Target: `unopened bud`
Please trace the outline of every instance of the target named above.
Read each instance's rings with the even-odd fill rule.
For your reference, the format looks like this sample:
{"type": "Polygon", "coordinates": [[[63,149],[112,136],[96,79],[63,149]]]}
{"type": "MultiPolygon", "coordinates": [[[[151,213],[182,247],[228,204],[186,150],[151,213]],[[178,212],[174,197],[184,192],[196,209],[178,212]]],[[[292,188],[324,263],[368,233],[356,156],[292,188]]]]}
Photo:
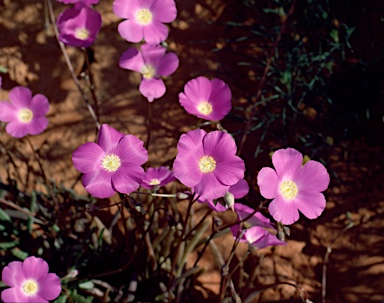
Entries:
{"type": "Polygon", "coordinates": [[[184,200],[188,198],[190,196],[187,194],[182,192],[178,192],[176,195],[177,198],[181,200],[184,200]]]}

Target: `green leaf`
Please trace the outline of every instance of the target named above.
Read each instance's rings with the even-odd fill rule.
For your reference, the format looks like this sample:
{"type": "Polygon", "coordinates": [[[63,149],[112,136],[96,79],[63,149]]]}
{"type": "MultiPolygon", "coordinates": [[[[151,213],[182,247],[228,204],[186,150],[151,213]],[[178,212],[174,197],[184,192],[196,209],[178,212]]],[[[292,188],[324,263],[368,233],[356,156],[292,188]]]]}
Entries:
{"type": "Polygon", "coordinates": [[[11,218],[10,217],[5,211],[0,208],[0,221],[6,221],[11,222],[11,218]]]}
{"type": "Polygon", "coordinates": [[[94,288],[94,283],[91,281],[85,281],[87,282],[83,282],[79,284],[79,288],[84,289],[90,290],[94,288]]]}

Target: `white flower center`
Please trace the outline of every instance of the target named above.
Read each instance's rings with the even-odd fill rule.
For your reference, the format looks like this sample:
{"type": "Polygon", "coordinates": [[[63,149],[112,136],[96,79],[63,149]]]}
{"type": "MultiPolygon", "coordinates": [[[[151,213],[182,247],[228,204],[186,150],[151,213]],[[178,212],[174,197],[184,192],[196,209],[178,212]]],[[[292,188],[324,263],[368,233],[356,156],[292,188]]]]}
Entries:
{"type": "Polygon", "coordinates": [[[90,34],[88,30],[84,28],[80,28],[82,29],[76,29],[75,33],[75,37],[80,40],[84,40],[88,39],[90,34]]]}
{"type": "Polygon", "coordinates": [[[140,25],[145,25],[149,24],[152,21],[153,17],[153,16],[150,10],[146,9],[141,9],[139,10],[138,10],[135,16],[138,23],[142,24],[140,25]]]}
{"type": "Polygon", "coordinates": [[[30,295],[31,296],[36,294],[38,290],[38,285],[36,281],[32,280],[26,280],[23,285],[22,288],[23,291],[26,295],[30,295]]]}
{"type": "Polygon", "coordinates": [[[32,120],[33,116],[33,112],[29,109],[25,108],[20,110],[19,109],[18,117],[20,121],[21,122],[25,123],[29,123],[32,120]]]}
{"type": "Polygon", "coordinates": [[[155,76],[156,72],[155,68],[151,65],[144,65],[141,72],[144,78],[148,79],[152,79],[155,76]]]}
{"type": "Polygon", "coordinates": [[[211,113],[213,108],[212,109],[212,105],[209,102],[205,101],[204,102],[200,102],[197,106],[198,111],[202,114],[207,115],[211,113]]]}
{"type": "Polygon", "coordinates": [[[121,162],[119,157],[113,154],[109,154],[104,157],[102,161],[102,167],[106,170],[110,172],[114,172],[118,170],[118,169],[121,165],[121,162]]]}
{"type": "Polygon", "coordinates": [[[149,183],[149,185],[155,186],[160,184],[161,183],[159,179],[155,178],[153,178],[149,183]]]}
{"type": "Polygon", "coordinates": [[[285,180],[287,181],[283,181],[280,185],[280,192],[283,196],[284,198],[288,199],[292,199],[296,197],[298,193],[298,189],[296,183],[290,180],[285,180]]]}
{"type": "Polygon", "coordinates": [[[209,173],[215,170],[216,166],[216,162],[213,157],[209,156],[204,156],[198,161],[200,171],[204,173],[209,173]]]}

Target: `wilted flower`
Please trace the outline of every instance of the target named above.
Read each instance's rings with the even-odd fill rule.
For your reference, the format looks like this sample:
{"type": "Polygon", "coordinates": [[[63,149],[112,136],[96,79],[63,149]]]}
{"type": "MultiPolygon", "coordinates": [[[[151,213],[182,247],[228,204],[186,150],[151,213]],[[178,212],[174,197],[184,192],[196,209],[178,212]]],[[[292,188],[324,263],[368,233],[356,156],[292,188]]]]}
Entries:
{"type": "Polygon", "coordinates": [[[142,44],[140,53],[136,48],[130,48],[125,52],[123,54],[120,59],[119,66],[122,68],[140,72],[143,76],[139,89],[143,96],[147,97],[149,102],[151,102],[156,98],[160,98],[165,94],[166,88],[163,80],[159,79],[160,76],[168,76],[174,72],[178,68],[179,60],[175,53],[171,53],[165,54],[167,49],[159,45],[142,44]]]}
{"type": "Polygon", "coordinates": [[[119,24],[118,29],[120,35],[129,42],[135,43],[145,39],[146,43],[155,45],[160,43],[166,39],[168,35],[168,28],[162,23],[168,23],[175,20],[177,13],[175,2],[174,0],[152,0],[148,1],[132,0],[115,0],[113,4],[113,12],[119,17],[127,19],[119,24]]]}
{"type": "Polygon", "coordinates": [[[132,192],[138,188],[144,175],[144,169],[140,166],[147,161],[148,155],[141,140],[132,135],[125,135],[110,126],[103,124],[100,129],[97,143],[89,142],[84,144],[74,151],[72,158],[75,168],[84,174],[82,182],[86,190],[92,195],[99,198],[105,198],[110,197],[117,191],[121,193],[127,194],[132,192]]]}
{"type": "Polygon", "coordinates": [[[303,157],[301,153],[292,148],[278,150],[272,155],[272,160],[275,170],[266,167],[261,169],[258,175],[258,184],[262,195],[268,199],[273,199],[269,206],[269,210],[274,219],[284,224],[291,224],[298,220],[300,210],[307,218],[312,219],[317,218],[325,208],[326,203],[324,195],[321,192],[327,189],[330,179],[326,169],[321,163],[312,160],[307,162],[303,167],[303,157]]]}
{"type": "Polygon", "coordinates": [[[32,97],[32,93],[30,89],[20,86],[13,88],[9,93],[9,98],[10,102],[6,101],[0,101],[0,121],[5,122],[9,122],[6,127],[6,132],[16,138],[20,138],[26,136],[27,134],[36,135],[44,131],[48,125],[48,120],[45,116],[49,110],[49,103],[47,98],[41,94],[37,94],[32,97]]]}
{"type": "Polygon", "coordinates": [[[98,0],[58,0],[56,1],[61,2],[65,4],[73,4],[77,3],[81,2],[79,3],[84,3],[85,5],[90,6],[94,4],[96,4],[100,1],[98,0]]]}
{"type": "Polygon", "coordinates": [[[179,99],[180,103],[185,109],[189,113],[203,119],[215,121],[223,119],[231,110],[231,92],[229,86],[219,79],[210,80],[204,77],[198,77],[189,81],[184,88],[184,92],[179,94],[179,99]]]}
{"type": "Polygon", "coordinates": [[[234,139],[227,133],[219,131],[215,131],[207,133],[203,130],[199,129],[190,131],[182,135],[177,145],[178,153],[173,165],[175,177],[185,185],[191,188],[193,192],[201,196],[202,199],[208,200],[213,200],[224,196],[231,186],[235,184],[244,177],[245,166],[243,160],[236,155],[236,145],[234,139]]]}
{"type": "Polygon", "coordinates": [[[58,28],[60,33],[59,38],[64,44],[76,47],[88,47],[94,42],[101,27],[102,20],[100,14],[82,2],[77,2],[74,8],[69,8],[64,11],[58,16],[57,23],[58,28]]]}
{"type": "Polygon", "coordinates": [[[231,230],[234,237],[238,237],[242,232],[242,237],[238,240],[241,242],[247,242],[251,245],[260,249],[268,246],[275,245],[285,245],[286,243],[280,240],[276,237],[276,231],[271,224],[269,219],[263,216],[261,213],[257,212],[255,214],[253,209],[245,205],[238,203],[234,203],[234,209],[238,216],[240,222],[243,220],[253,213],[254,213],[252,216],[240,225],[240,223],[231,227],[231,230]]]}
{"type": "Polygon", "coordinates": [[[11,287],[2,291],[1,296],[1,300],[4,302],[23,302],[46,303],[50,300],[53,300],[58,297],[61,291],[61,283],[59,278],[56,274],[48,273],[49,268],[47,263],[42,259],[31,256],[27,258],[22,262],[18,261],[14,261],[5,266],[2,272],[2,281],[6,284],[11,287]]]}
{"type": "Polygon", "coordinates": [[[144,188],[151,189],[160,187],[165,185],[171,182],[176,179],[175,178],[173,172],[167,168],[162,166],[163,167],[153,168],[148,168],[143,179],[141,184],[144,188]]]}

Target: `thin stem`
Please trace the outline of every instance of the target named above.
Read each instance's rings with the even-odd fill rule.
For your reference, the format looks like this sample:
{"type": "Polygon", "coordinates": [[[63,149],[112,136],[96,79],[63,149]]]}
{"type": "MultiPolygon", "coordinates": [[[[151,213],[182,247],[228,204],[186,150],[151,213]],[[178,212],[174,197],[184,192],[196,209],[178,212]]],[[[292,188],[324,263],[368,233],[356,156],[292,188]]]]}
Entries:
{"type": "Polygon", "coordinates": [[[87,69],[89,84],[88,86],[90,90],[94,102],[95,112],[95,113],[98,119],[98,121],[100,121],[99,110],[99,101],[95,92],[94,78],[93,75],[90,62],[88,53],[89,54],[86,48],[83,48],[84,56],[87,69]]]}
{"type": "Polygon", "coordinates": [[[353,222],[349,222],[349,224],[343,228],[339,234],[335,237],[327,248],[324,258],[322,273],[322,303],[325,303],[326,301],[326,279],[327,263],[328,265],[330,255],[332,251],[332,248],[337,239],[341,236],[348,230],[354,226],[354,224],[353,222]]]}
{"type": "Polygon", "coordinates": [[[147,131],[147,138],[145,146],[146,150],[148,150],[149,145],[150,141],[151,129],[152,111],[152,103],[150,102],[148,102],[148,113],[146,121],[147,131]]]}
{"type": "Polygon", "coordinates": [[[65,60],[68,68],[80,94],[83,100],[86,104],[87,108],[91,115],[98,130],[99,128],[100,130],[100,123],[96,114],[86,95],[85,94],[77,77],[64,44],[59,40],[59,32],[57,26],[52,4],[52,1],[48,0],[47,0],[50,16],[51,21],[54,31],[57,40],[65,60]]]}

